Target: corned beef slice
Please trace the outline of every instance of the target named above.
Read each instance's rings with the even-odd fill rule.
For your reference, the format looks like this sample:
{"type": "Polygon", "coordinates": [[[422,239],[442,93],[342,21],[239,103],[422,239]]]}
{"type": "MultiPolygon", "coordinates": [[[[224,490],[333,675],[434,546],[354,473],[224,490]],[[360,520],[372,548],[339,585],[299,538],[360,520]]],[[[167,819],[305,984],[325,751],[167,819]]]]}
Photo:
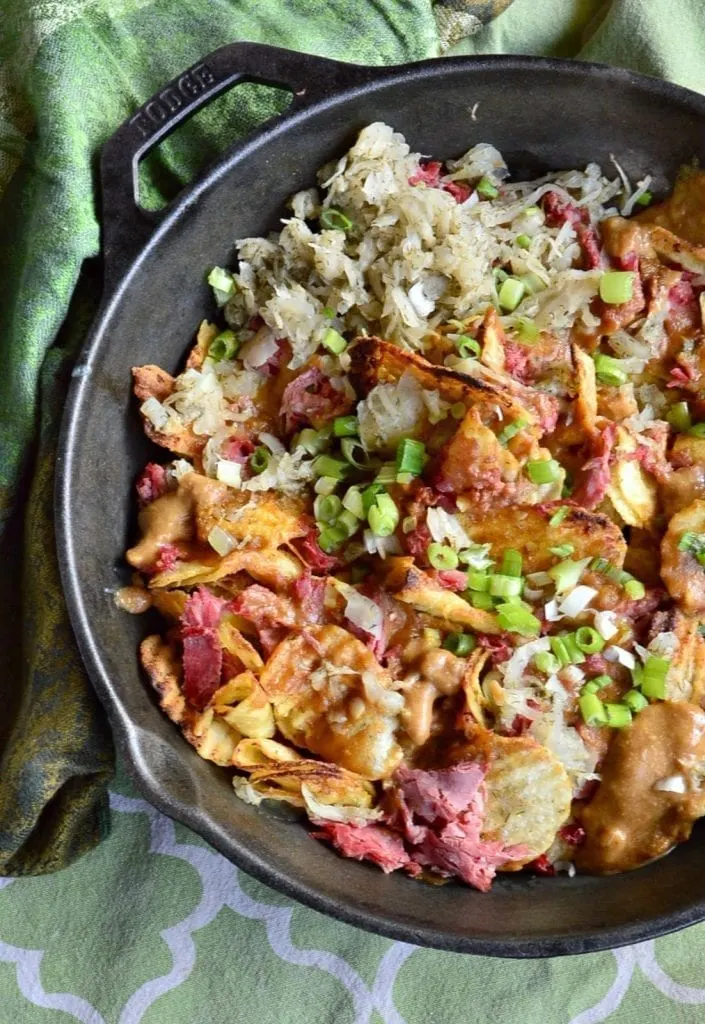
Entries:
{"type": "Polygon", "coordinates": [[[187,701],[200,710],[204,708],[220,685],[223,660],[223,653],[217,629],[226,601],[213,595],[205,587],[200,587],[188,599],[181,618],[181,631],[183,646],[183,692],[187,701]]]}

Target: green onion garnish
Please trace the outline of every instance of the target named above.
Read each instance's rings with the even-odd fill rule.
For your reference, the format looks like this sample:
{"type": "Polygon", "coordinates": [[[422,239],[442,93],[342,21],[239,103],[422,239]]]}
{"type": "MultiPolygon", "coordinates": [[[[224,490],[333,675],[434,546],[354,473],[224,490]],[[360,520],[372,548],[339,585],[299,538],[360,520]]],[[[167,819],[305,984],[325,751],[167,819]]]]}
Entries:
{"type": "Polygon", "coordinates": [[[579,699],[579,706],[582,717],[587,726],[598,726],[606,724],[607,720],[607,715],[605,710],[605,706],[599,698],[593,693],[585,693],[579,699]]]}
{"type": "Polygon", "coordinates": [[[316,494],[324,495],[328,495],[334,492],[339,482],[337,478],[322,476],[317,479],[314,485],[314,490],[316,494]]]}
{"type": "Polygon", "coordinates": [[[422,473],[426,457],[425,443],[409,438],[402,438],[399,443],[396,452],[396,470],[397,474],[407,473],[417,476],[422,473]]]}
{"type": "Polygon", "coordinates": [[[260,446],[253,451],[248,460],[249,466],[253,473],[260,475],[267,467],[271,458],[271,453],[266,447],[260,446]]]}
{"type": "Polygon", "coordinates": [[[483,592],[468,591],[464,596],[468,596],[473,607],[483,610],[492,610],[494,607],[494,603],[492,598],[489,593],[483,592]]]}
{"type": "Polygon", "coordinates": [[[540,633],[541,623],[533,614],[521,606],[508,603],[504,603],[497,608],[497,616],[500,627],[504,630],[526,636],[536,636],[540,633]]]}
{"type": "Polygon", "coordinates": [[[355,415],[349,415],[336,417],[333,422],[333,435],[336,437],[341,437],[357,436],[359,433],[359,421],[355,415]]]}
{"type": "Polygon", "coordinates": [[[604,640],[594,628],[586,626],[580,626],[575,633],[575,641],[579,649],[587,654],[591,654],[596,653],[602,650],[605,644],[604,640]]]}
{"type": "Polygon", "coordinates": [[[339,333],[332,328],[327,328],[324,332],[321,339],[321,344],[330,352],[337,355],[341,354],[347,348],[347,342],[339,333]]]}
{"type": "Polygon", "coordinates": [[[452,405],[450,409],[450,413],[453,418],[457,420],[461,420],[465,417],[466,409],[465,405],[461,402],[457,402],[452,405]]]}
{"type": "Polygon", "coordinates": [[[652,655],[648,657],[644,665],[641,675],[640,688],[645,697],[653,699],[665,699],[666,679],[670,666],[670,660],[652,655]]]}
{"type": "Polygon", "coordinates": [[[489,592],[490,584],[490,575],[486,572],[475,570],[468,570],[468,588],[473,591],[482,592],[489,592]]]}
{"type": "Polygon", "coordinates": [[[322,315],[327,319],[332,319],[336,316],[336,312],[334,308],[326,306],[322,311],[322,315]]]}
{"type": "Polygon", "coordinates": [[[581,695],[598,693],[599,688],[594,681],[589,681],[588,683],[584,684],[580,691],[581,695]]]}
{"type": "Polygon", "coordinates": [[[681,401],[674,404],[669,410],[666,417],[669,424],[676,430],[680,432],[688,432],[692,426],[691,414],[688,405],[685,401],[681,401]]]}
{"type": "Polygon", "coordinates": [[[613,728],[623,728],[629,725],[632,720],[632,713],[630,709],[626,704],[614,703],[605,703],[604,707],[606,715],[606,721],[607,725],[613,728]]]}
{"type": "Polygon", "coordinates": [[[560,464],[554,459],[546,460],[529,460],[526,465],[528,476],[533,483],[539,485],[552,483],[559,479],[561,472],[560,464]]]}
{"type": "Polygon", "coordinates": [[[501,573],[507,576],[511,576],[520,577],[522,572],[523,562],[521,553],[515,549],[509,548],[504,551],[501,567],[501,573]]]}
{"type": "Polygon", "coordinates": [[[524,296],[526,290],[523,282],[517,278],[509,277],[502,284],[498,293],[498,300],[501,307],[508,312],[512,312],[519,304],[524,296]]]}
{"type": "Polygon", "coordinates": [[[235,282],[232,274],[220,267],[214,267],[209,274],[207,280],[208,284],[212,287],[216,301],[219,306],[223,306],[228,300],[235,290],[235,282]]]}
{"type": "Polygon", "coordinates": [[[381,483],[374,482],[366,487],[362,492],[361,496],[364,515],[367,516],[370,510],[375,503],[378,495],[384,491],[384,488],[381,483]]]}
{"type": "Polygon", "coordinates": [[[224,330],[217,335],[210,344],[208,351],[208,357],[217,362],[233,359],[236,354],[239,347],[239,342],[235,334],[232,330],[224,330]]]}
{"type": "Polygon", "coordinates": [[[619,305],[627,302],[632,298],[634,277],[634,271],[609,271],[602,274],[599,285],[599,291],[600,297],[605,303],[619,305]]]}
{"type": "Polygon", "coordinates": [[[569,634],[562,634],[559,636],[553,636],[549,638],[552,652],[562,667],[582,661],[584,657],[575,644],[569,644],[569,634]],[[575,656],[577,653],[577,661],[575,656]]]}
{"type": "Polygon", "coordinates": [[[567,590],[571,589],[577,585],[582,575],[590,560],[591,559],[588,558],[577,561],[570,559],[565,559],[547,570],[554,581],[557,593],[562,593],[567,590]]]}
{"type": "Polygon", "coordinates": [[[380,492],[376,497],[375,503],[369,510],[367,518],[371,529],[375,536],[382,537],[390,536],[395,530],[399,522],[399,511],[392,498],[384,492],[380,492]]]}
{"type": "Polygon", "coordinates": [[[317,431],[311,428],[305,428],[292,440],[292,448],[301,447],[310,455],[315,455],[320,453],[328,445],[330,438],[330,431],[327,427],[317,431]]]}
{"type": "Polygon", "coordinates": [[[574,552],[574,547],[572,544],[567,543],[555,546],[549,548],[550,553],[561,559],[568,559],[574,552]]]}
{"type": "Polygon", "coordinates": [[[489,578],[489,592],[493,597],[506,599],[520,596],[523,589],[523,582],[520,577],[500,574],[492,574],[489,578]]]}
{"type": "Polygon", "coordinates": [[[330,525],[324,527],[320,532],[318,539],[319,545],[324,552],[329,554],[336,550],[349,537],[346,530],[336,525],[330,525]]]}
{"type": "Polygon", "coordinates": [[[350,510],[343,510],[338,516],[335,521],[336,527],[345,530],[348,538],[354,536],[360,525],[360,520],[350,510]]]}
{"type": "Polygon", "coordinates": [[[596,354],[594,357],[595,369],[597,377],[600,383],[612,386],[620,386],[627,382],[628,376],[622,366],[622,361],[603,354],[596,354]]]}
{"type": "Polygon", "coordinates": [[[385,486],[396,482],[397,473],[396,466],[396,462],[388,462],[382,464],[375,478],[375,482],[385,486]]]}
{"type": "Polygon", "coordinates": [[[465,334],[458,336],[455,343],[461,358],[478,357],[481,355],[481,345],[473,338],[465,334]]]}
{"type": "Polygon", "coordinates": [[[353,222],[341,211],[336,208],[330,207],[322,211],[320,215],[320,224],[324,229],[335,230],[346,232],[350,231],[353,226],[353,222]]]}
{"type": "Polygon", "coordinates": [[[562,523],[568,515],[570,511],[570,506],[560,506],[549,520],[549,526],[556,527],[562,523]]]}
{"type": "Polygon", "coordinates": [[[452,547],[435,542],[432,542],[427,549],[427,556],[430,564],[437,570],[452,570],[456,569],[459,563],[457,554],[452,547]]]}
{"type": "Polygon", "coordinates": [[[362,495],[358,487],[353,486],[348,489],[343,499],[342,504],[345,509],[353,513],[357,518],[361,520],[366,518],[366,513],[363,500],[362,495]]]}
{"type": "Polygon", "coordinates": [[[636,204],[642,206],[647,206],[651,203],[653,198],[653,194],[649,190],[645,190],[635,201],[636,204]]]}
{"type": "Polygon", "coordinates": [[[622,696],[623,701],[630,709],[633,713],[637,713],[647,706],[649,702],[645,696],[638,689],[632,689],[622,696]]]}
{"type": "Polygon", "coordinates": [[[540,332],[538,327],[533,320],[526,317],[519,317],[517,320],[516,331],[519,338],[522,342],[530,344],[534,342],[538,337],[540,332]]]}
{"type": "Polygon", "coordinates": [[[370,465],[370,457],[357,437],[343,437],[340,442],[341,452],[348,463],[358,469],[367,469],[370,465]]]}
{"type": "Polygon", "coordinates": [[[476,190],[479,195],[486,199],[496,199],[500,193],[489,177],[483,175],[476,185],[476,190]]]}
{"type": "Polygon", "coordinates": [[[536,274],[531,272],[521,275],[520,279],[524,286],[528,294],[533,294],[545,290],[547,287],[546,283],[536,274]]]}
{"type": "Polygon", "coordinates": [[[705,437],[705,423],[702,422],[692,425],[688,432],[691,436],[700,437],[705,437]]]}
{"type": "Polygon", "coordinates": [[[602,674],[593,678],[591,681],[593,683],[599,688],[597,689],[602,689],[612,684],[613,680],[610,676],[606,674],[602,674]]]}
{"type": "Polygon", "coordinates": [[[528,421],[522,418],[520,418],[511,422],[502,430],[498,436],[498,441],[505,447],[509,441],[528,425],[528,421]]]}
{"type": "Polygon", "coordinates": [[[624,589],[626,594],[630,599],[639,600],[643,598],[646,592],[644,584],[642,582],[635,579],[629,579],[624,585],[624,589]]]}
{"type": "Polygon", "coordinates": [[[313,461],[312,468],[315,476],[330,477],[340,480],[346,476],[349,470],[349,465],[345,462],[327,455],[320,455],[313,461]]]}
{"type": "Polygon", "coordinates": [[[476,645],[476,639],[472,634],[462,633],[450,633],[444,640],[442,646],[443,648],[460,657],[465,657],[473,651],[476,645]]]}
{"type": "Polygon", "coordinates": [[[554,655],[547,651],[541,651],[534,655],[533,661],[537,670],[547,675],[552,675],[559,669],[560,665],[558,660],[554,655]]]}
{"type": "Polygon", "coordinates": [[[526,234],[522,233],[517,236],[515,240],[517,245],[521,248],[526,249],[530,248],[531,242],[531,238],[526,234]]]}
{"type": "Polygon", "coordinates": [[[692,531],[685,531],[679,539],[678,546],[679,550],[692,554],[701,564],[705,564],[705,534],[698,534],[692,531]]]}
{"type": "Polygon", "coordinates": [[[324,523],[333,523],[344,507],[341,499],[336,495],[332,494],[327,496],[321,495],[317,496],[314,502],[314,515],[317,521],[324,523]]]}

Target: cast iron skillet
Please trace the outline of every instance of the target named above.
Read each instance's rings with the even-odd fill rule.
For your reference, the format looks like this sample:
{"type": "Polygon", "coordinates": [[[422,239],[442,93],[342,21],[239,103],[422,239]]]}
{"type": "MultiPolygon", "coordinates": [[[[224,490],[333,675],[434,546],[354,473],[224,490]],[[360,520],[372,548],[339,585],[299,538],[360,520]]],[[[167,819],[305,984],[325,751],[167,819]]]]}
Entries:
{"type": "Polygon", "coordinates": [[[382,119],[405,134],[413,149],[442,158],[456,155],[482,140],[498,146],[518,174],[577,167],[596,161],[607,167],[612,152],[633,179],[650,172],[656,192],[665,190],[683,161],[705,157],[705,99],[685,90],[629,72],[596,65],[517,57],[458,58],[383,69],[363,68],[245,42],[223,47],[175,80],[124,123],[102,150],[105,295],[70,390],[57,469],[56,513],[62,578],[75,632],[90,676],[107,710],[120,751],[139,789],[161,810],[190,826],[247,872],[312,907],[363,928],[413,943],[478,954],[523,957],[576,953],[635,942],[705,919],[704,832],[669,856],[633,873],[612,878],[503,876],[486,896],[455,883],[435,888],[340,857],[275,810],[251,808],[234,797],[226,772],[202,761],[159,710],[138,670],[137,645],[151,624],[118,611],[109,592],[123,578],[122,555],[133,532],[132,506],[136,473],[155,452],[144,438],[130,390],[130,366],[154,361],[175,372],[202,317],[214,312],[204,274],[212,265],[232,262],[234,239],[272,230],[290,193],[313,183],[316,168],[344,151],[364,124],[382,119]],[[242,81],[287,87],[294,95],[289,110],[231,149],[157,219],[140,209],[136,197],[137,162],[180,122],[221,92],[242,81]]]}

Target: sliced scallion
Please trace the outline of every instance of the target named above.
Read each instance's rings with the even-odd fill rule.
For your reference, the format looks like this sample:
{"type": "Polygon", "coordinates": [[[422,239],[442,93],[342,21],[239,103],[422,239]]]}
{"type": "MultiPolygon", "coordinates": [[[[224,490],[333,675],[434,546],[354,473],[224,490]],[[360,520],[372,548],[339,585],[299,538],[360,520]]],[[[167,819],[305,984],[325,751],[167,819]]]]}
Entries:
{"type": "Polygon", "coordinates": [[[333,422],[333,435],[336,437],[341,437],[357,436],[359,433],[359,422],[356,415],[348,415],[336,417],[333,422]]]}
{"type": "Polygon", "coordinates": [[[519,338],[522,342],[530,344],[536,341],[539,335],[539,328],[531,318],[521,316],[517,319],[516,332],[519,338]]]}
{"type": "Polygon", "coordinates": [[[443,648],[460,657],[465,657],[473,651],[476,645],[476,639],[472,634],[462,633],[450,633],[445,639],[442,644],[443,648]]]}
{"type": "Polygon", "coordinates": [[[549,520],[549,526],[553,527],[557,527],[563,522],[570,512],[570,506],[560,506],[553,514],[549,520]]]}
{"type": "Polygon", "coordinates": [[[314,513],[316,520],[325,523],[333,523],[344,507],[341,499],[336,495],[332,494],[327,496],[321,495],[317,496],[314,502],[314,513]]]}
{"type": "Polygon", "coordinates": [[[441,544],[433,541],[427,548],[427,557],[432,567],[438,570],[456,570],[459,563],[457,553],[449,546],[441,544]]]}
{"type": "Polygon", "coordinates": [[[619,305],[627,302],[633,297],[634,271],[607,271],[600,277],[599,290],[600,297],[606,304],[619,305]]]}
{"type": "Polygon", "coordinates": [[[666,418],[668,422],[676,431],[686,433],[692,428],[692,420],[688,404],[683,400],[672,405],[667,414],[666,418]]]}
{"type": "Polygon", "coordinates": [[[396,462],[388,462],[382,464],[375,478],[375,482],[382,485],[387,485],[395,483],[397,474],[396,462]]]}
{"type": "Polygon", "coordinates": [[[574,552],[574,545],[567,543],[551,547],[548,549],[552,554],[561,559],[568,559],[574,552]]]}
{"type": "Polygon", "coordinates": [[[321,338],[321,343],[327,350],[336,355],[340,354],[347,348],[347,343],[341,334],[334,329],[329,327],[324,332],[321,338]]]}
{"type": "Polygon", "coordinates": [[[600,699],[594,693],[585,693],[579,699],[579,706],[582,718],[586,725],[591,726],[598,726],[606,724],[607,720],[607,716],[604,705],[600,699]]]}
{"type": "Polygon", "coordinates": [[[560,464],[554,459],[546,460],[531,460],[526,463],[526,467],[529,478],[533,483],[539,485],[552,483],[559,479],[561,472],[560,464]]]}
{"type": "Polygon", "coordinates": [[[632,713],[630,708],[626,704],[614,703],[605,703],[604,707],[606,715],[606,724],[612,728],[623,728],[629,725],[632,720],[632,713]]]}
{"type": "Polygon", "coordinates": [[[347,233],[353,226],[353,221],[341,211],[334,207],[330,207],[321,211],[320,218],[320,224],[324,229],[333,230],[339,230],[347,233]]]}
{"type": "Polygon", "coordinates": [[[339,548],[342,543],[348,539],[348,535],[346,530],[336,525],[327,525],[320,531],[318,539],[319,546],[325,553],[330,554],[339,548]]]}
{"type": "Polygon", "coordinates": [[[357,518],[361,520],[366,518],[366,514],[362,495],[358,487],[353,486],[348,489],[343,499],[342,504],[344,508],[353,513],[357,518]]]}
{"type": "Polygon", "coordinates": [[[497,607],[497,617],[500,626],[503,630],[525,636],[536,636],[540,633],[541,623],[533,614],[520,605],[506,603],[497,607]]]}
{"type": "Polygon", "coordinates": [[[666,693],[666,680],[670,665],[670,660],[652,655],[646,659],[641,675],[640,688],[645,697],[653,699],[665,699],[666,693]]]}
{"type": "Polygon", "coordinates": [[[358,438],[349,436],[341,439],[340,444],[341,451],[347,463],[359,469],[367,469],[370,465],[370,458],[368,454],[358,438]]]}
{"type": "Polygon", "coordinates": [[[343,479],[349,471],[349,466],[347,462],[332,457],[328,455],[319,455],[314,461],[312,465],[313,472],[317,476],[332,477],[338,480],[343,479]]]}
{"type": "Polygon", "coordinates": [[[644,597],[646,592],[644,584],[640,581],[635,579],[628,579],[624,585],[624,589],[627,596],[631,599],[636,600],[640,600],[644,597]]]}
{"type": "Polygon", "coordinates": [[[481,354],[481,347],[478,341],[466,334],[458,336],[455,343],[459,354],[461,358],[478,358],[481,354]]]}
{"type": "Polygon", "coordinates": [[[397,446],[396,455],[396,470],[397,474],[409,473],[415,476],[420,475],[423,469],[426,457],[426,450],[423,442],[410,438],[402,438],[397,446]]]}
{"type": "Polygon", "coordinates": [[[586,626],[580,626],[575,633],[575,641],[580,650],[587,654],[591,654],[596,653],[602,650],[605,644],[604,640],[594,628],[586,626]]]}
{"type": "Polygon", "coordinates": [[[523,561],[521,553],[517,550],[512,548],[508,548],[504,550],[501,566],[501,573],[505,575],[518,577],[522,574],[523,561]]]}
{"type": "Polygon", "coordinates": [[[526,289],[524,283],[517,278],[509,277],[502,284],[498,293],[498,300],[502,309],[508,312],[512,312],[518,306],[525,294],[526,289]]]}
{"type": "Polygon", "coordinates": [[[346,509],[339,514],[335,521],[336,527],[345,530],[348,538],[353,536],[357,531],[361,524],[359,519],[350,511],[346,509]]]}
{"type": "Polygon", "coordinates": [[[632,689],[622,696],[623,701],[630,709],[633,713],[637,713],[647,706],[649,702],[647,698],[637,689],[632,689]]]}
{"type": "Polygon", "coordinates": [[[597,353],[594,357],[595,371],[599,382],[606,385],[615,386],[620,386],[626,383],[628,379],[628,375],[622,365],[622,360],[617,359],[601,353],[597,353]]]}
{"type": "Polygon", "coordinates": [[[541,651],[534,655],[533,661],[537,670],[549,676],[553,674],[558,670],[560,666],[557,658],[548,651],[541,651]]]}
{"type": "Polygon", "coordinates": [[[216,362],[220,362],[233,359],[237,352],[239,347],[239,342],[234,332],[228,329],[221,332],[213,339],[208,349],[208,357],[216,362]]]}
{"type": "Polygon", "coordinates": [[[382,537],[390,536],[395,530],[399,522],[399,511],[392,498],[383,491],[376,496],[375,502],[369,510],[367,517],[370,527],[375,536],[382,537]]]}
{"type": "Polygon", "coordinates": [[[473,591],[482,592],[489,592],[490,586],[490,577],[489,573],[475,570],[470,570],[468,573],[468,588],[473,591]]]}
{"type": "Polygon", "coordinates": [[[271,456],[269,449],[263,446],[259,446],[253,451],[248,460],[249,466],[253,473],[259,475],[266,469],[270,462],[271,456]]]}
{"type": "Polygon", "coordinates": [[[493,598],[488,593],[484,592],[468,591],[465,595],[467,598],[469,594],[470,603],[476,608],[483,610],[492,610],[494,606],[493,598]]]}
{"type": "Polygon", "coordinates": [[[531,244],[531,239],[529,235],[522,233],[516,237],[515,241],[518,246],[523,249],[528,249],[531,244]]]}
{"type": "Polygon", "coordinates": [[[510,440],[523,430],[528,425],[528,421],[522,418],[519,418],[509,423],[498,435],[498,441],[504,446],[506,446],[510,440]]]}
{"type": "Polygon", "coordinates": [[[478,194],[486,199],[494,199],[498,197],[499,191],[489,177],[483,175],[477,183],[475,187],[478,194]]]}
{"type": "Polygon", "coordinates": [[[316,481],[314,485],[314,490],[316,494],[323,495],[330,495],[336,488],[338,486],[339,480],[333,477],[321,476],[316,481]]]}
{"type": "Polygon", "coordinates": [[[557,593],[559,594],[571,589],[577,585],[582,575],[590,560],[589,558],[583,559],[576,561],[570,558],[562,561],[547,570],[549,574],[554,581],[557,593]]]}

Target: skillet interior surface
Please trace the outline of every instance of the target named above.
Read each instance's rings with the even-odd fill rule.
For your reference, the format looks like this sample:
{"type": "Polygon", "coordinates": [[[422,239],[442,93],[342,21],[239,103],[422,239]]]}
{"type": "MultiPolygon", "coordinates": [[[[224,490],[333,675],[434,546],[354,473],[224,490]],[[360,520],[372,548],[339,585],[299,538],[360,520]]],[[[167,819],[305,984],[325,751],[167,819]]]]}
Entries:
{"type": "Polygon", "coordinates": [[[460,885],[429,886],[339,857],[275,809],[249,807],[234,797],[227,773],[201,760],[159,710],[141,676],[137,660],[137,643],[156,623],[118,611],[109,592],[128,579],[121,558],[134,530],[133,481],[142,465],[158,453],[144,438],[130,390],[130,366],[154,361],[174,373],[180,366],[200,319],[215,312],[204,275],[211,266],[232,263],[235,238],[262,234],[276,226],[288,194],[313,183],[317,167],[342,153],[365,123],[382,119],[404,133],[413,150],[444,159],[484,140],[501,150],[516,177],[598,161],[607,169],[612,153],[633,179],[652,174],[654,191],[665,191],[682,163],[705,155],[705,100],[683,90],[612,68],[524,58],[437,61],[387,70],[342,69],[337,81],[348,86],[306,109],[293,111],[226,155],[173,206],[150,241],[132,259],[96,321],[71,392],[58,468],[57,517],[62,574],[76,634],[91,677],[108,711],[120,749],[140,790],[159,808],[190,826],[249,873],[315,908],[359,926],[411,942],[459,951],[519,957],[576,953],[645,939],[705,918],[704,832],[666,858],[636,872],[611,878],[503,876],[486,896],[460,885]]]}

